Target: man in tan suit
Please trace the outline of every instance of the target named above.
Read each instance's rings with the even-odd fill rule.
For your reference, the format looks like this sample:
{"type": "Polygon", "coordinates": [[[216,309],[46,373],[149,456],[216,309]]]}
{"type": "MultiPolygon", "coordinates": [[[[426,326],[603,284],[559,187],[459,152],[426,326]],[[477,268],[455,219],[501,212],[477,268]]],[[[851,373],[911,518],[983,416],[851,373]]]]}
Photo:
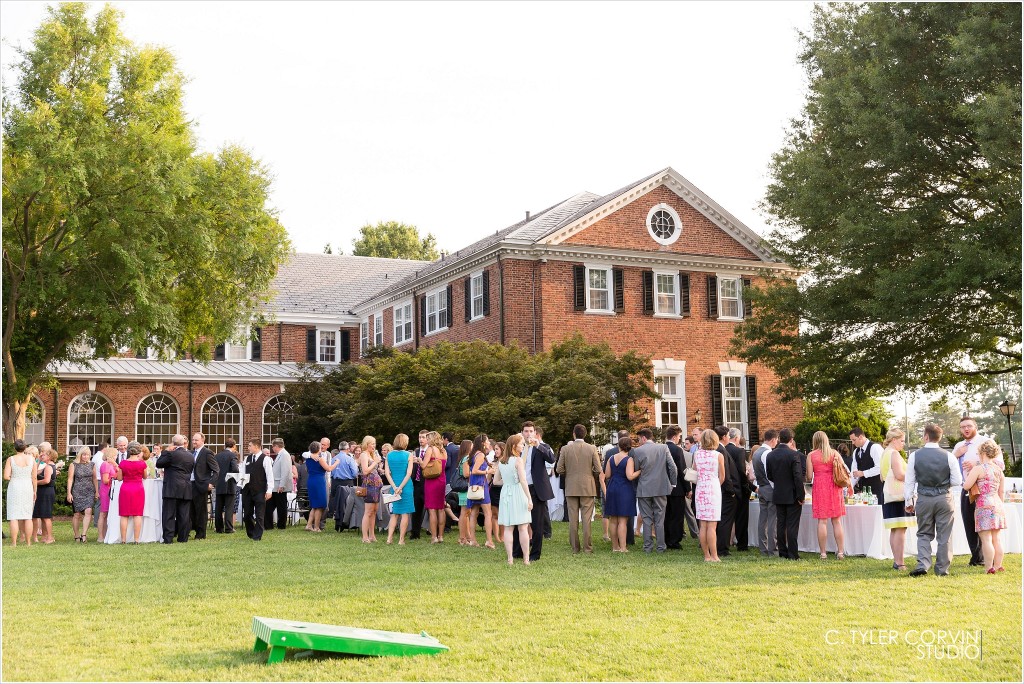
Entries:
{"type": "Polygon", "coordinates": [[[583,552],[592,553],[591,526],[601,470],[600,458],[596,447],[584,441],[588,431],[583,425],[577,424],[573,430],[575,439],[561,448],[556,466],[556,474],[565,475],[565,498],[569,523],[570,542],[573,553],[580,553],[579,527],[582,514],[583,532],[583,552]]]}

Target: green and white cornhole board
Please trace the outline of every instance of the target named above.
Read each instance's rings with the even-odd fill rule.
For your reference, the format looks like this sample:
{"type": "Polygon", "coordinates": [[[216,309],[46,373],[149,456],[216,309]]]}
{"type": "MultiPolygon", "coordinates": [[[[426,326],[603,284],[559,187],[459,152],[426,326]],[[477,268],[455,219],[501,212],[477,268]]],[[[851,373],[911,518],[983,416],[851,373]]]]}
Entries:
{"type": "Polygon", "coordinates": [[[373,630],[350,627],[291,621],[260,617],[253,617],[252,630],[256,637],[254,652],[270,651],[267,664],[282,662],[287,648],[312,650],[372,656],[402,656],[432,654],[448,651],[448,647],[426,633],[414,634],[373,630]]]}

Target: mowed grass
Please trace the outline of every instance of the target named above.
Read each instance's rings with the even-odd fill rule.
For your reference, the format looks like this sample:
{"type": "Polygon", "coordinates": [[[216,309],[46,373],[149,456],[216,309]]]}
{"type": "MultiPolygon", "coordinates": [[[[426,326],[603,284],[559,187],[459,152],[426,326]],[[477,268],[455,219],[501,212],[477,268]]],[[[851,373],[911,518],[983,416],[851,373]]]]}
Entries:
{"type": "Polygon", "coordinates": [[[565,524],[555,523],[553,539],[545,541],[542,561],[530,566],[506,567],[503,550],[458,547],[456,533],[440,546],[421,540],[404,547],[362,544],[356,532],[308,534],[300,527],[268,532],[259,544],[240,533],[176,545],[105,546],[72,544],[69,523],[56,524],[57,545],[3,548],[3,676],[5,680],[277,680],[289,681],[471,680],[1014,680],[1021,679],[1021,555],[1006,556],[1006,573],[989,577],[957,556],[950,577],[911,578],[893,571],[890,562],[859,558],[822,561],[811,553],[798,562],[735,553],[720,564],[705,564],[694,540],[685,540],[683,552],[612,554],[597,525],[594,556],[571,556],[565,524]],[[268,667],[265,654],[252,653],[251,619],[254,615],[386,630],[430,633],[452,650],[437,656],[374,658],[334,657],[290,651],[286,662],[268,667]],[[907,630],[983,630],[981,659],[922,657],[917,645],[904,643],[907,630]],[[864,643],[849,630],[897,630],[895,644],[864,643]]]}

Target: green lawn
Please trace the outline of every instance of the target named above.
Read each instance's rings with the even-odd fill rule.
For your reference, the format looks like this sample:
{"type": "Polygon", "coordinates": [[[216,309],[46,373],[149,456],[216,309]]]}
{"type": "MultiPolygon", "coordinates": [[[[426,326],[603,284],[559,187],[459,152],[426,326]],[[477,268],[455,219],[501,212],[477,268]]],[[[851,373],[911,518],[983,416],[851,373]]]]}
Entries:
{"type": "Polygon", "coordinates": [[[1007,556],[1005,573],[988,577],[956,557],[950,578],[910,578],[892,571],[890,562],[861,559],[821,561],[809,553],[799,563],[737,554],[718,565],[704,564],[693,541],[684,550],[663,555],[611,554],[609,545],[599,541],[594,556],[573,557],[568,550],[567,525],[557,523],[539,564],[507,568],[503,551],[458,547],[456,534],[440,547],[421,540],[406,547],[361,544],[355,532],[308,534],[300,528],[268,532],[261,543],[250,542],[243,533],[176,545],[105,546],[72,544],[69,523],[56,524],[57,545],[3,548],[3,676],[5,680],[843,680],[1017,680],[1021,678],[1021,555],[1007,556]],[[427,631],[452,649],[441,656],[374,659],[290,655],[282,665],[265,666],[266,654],[253,654],[252,615],[410,632],[427,631]],[[905,644],[907,630],[982,630],[982,658],[949,660],[921,656],[918,646],[905,644]],[[896,630],[898,644],[863,643],[850,630],[896,630]]]}

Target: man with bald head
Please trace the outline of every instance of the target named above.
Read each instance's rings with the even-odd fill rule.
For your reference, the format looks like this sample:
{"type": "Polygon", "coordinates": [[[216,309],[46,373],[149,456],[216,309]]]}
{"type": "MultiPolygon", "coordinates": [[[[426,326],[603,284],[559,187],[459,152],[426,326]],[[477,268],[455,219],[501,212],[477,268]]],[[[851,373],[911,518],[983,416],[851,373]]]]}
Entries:
{"type": "Polygon", "coordinates": [[[190,527],[191,507],[193,488],[191,478],[194,467],[193,454],[185,448],[186,438],[181,434],[172,436],[170,448],[162,452],[156,463],[156,467],[163,469],[163,509],[162,513],[163,543],[172,544],[176,536],[178,542],[184,543],[188,541],[190,527]]]}

